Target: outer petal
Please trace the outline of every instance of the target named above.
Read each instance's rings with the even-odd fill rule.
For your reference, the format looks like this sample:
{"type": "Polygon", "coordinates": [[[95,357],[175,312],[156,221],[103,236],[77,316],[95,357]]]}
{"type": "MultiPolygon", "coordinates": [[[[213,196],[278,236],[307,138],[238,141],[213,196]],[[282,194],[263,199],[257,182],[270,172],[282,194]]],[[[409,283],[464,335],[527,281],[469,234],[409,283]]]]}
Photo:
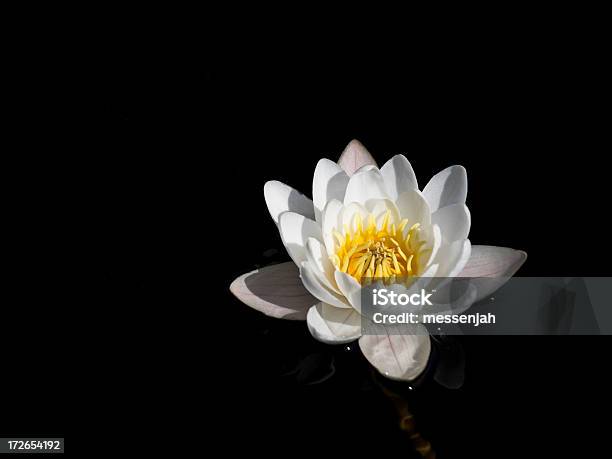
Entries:
{"type": "Polygon", "coordinates": [[[388,195],[384,184],[384,180],[380,172],[376,169],[364,170],[355,173],[350,179],[346,191],[344,199],[344,205],[354,202],[365,204],[368,200],[375,199],[388,199],[388,195]]]}
{"type": "Polygon", "coordinates": [[[301,215],[291,212],[286,212],[280,215],[279,222],[279,229],[282,241],[291,257],[297,265],[307,260],[306,249],[306,243],[309,237],[322,240],[321,228],[312,220],[306,218],[301,215]]]}
{"type": "Polygon", "coordinates": [[[477,288],[477,296],[475,301],[479,301],[489,296],[502,286],[512,277],[525,261],[528,255],[525,252],[503,247],[487,246],[477,246],[472,246],[472,252],[469,260],[466,266],[459,274],[460,277],[471,277],[475,279],[469,281],[477,288]]]}
{"type": "Polygon", "coordinates": [[[467,192],[467,175],[464,167],[456,165],[447,168],[435,175],[423,189],[423,194],[429,205],[432,212],[440,208],[453,204],[461,204],[465,203],[467,192]]]}
{"type": "Polygon", "coordinates": [[[300,276],[305,287],[310,293],[321,301],[329,304],[338,308],[352,308],[344,296],[335,293],[323,285],[321,281],[317,277],[314,272],[314,268],[307,262],[303,262],[300,267],[300,276]]]}
{"type": "Polygon", "coordinates": [[[431,349],[430,339],[425,328],[421,325],[405,325],[406,329],[409,327],[413,328],[413,332],[409,334],[392,334],[393,327],[386,327],[380,326],[376,327],[376,334],[363,335],[359,341],[359,345],[365,357],[383,375],[391,379],[405,381],[411,381],[417,378],[426,368],[431,349]]]}
{"type": "Polygon", "coordinates": [[[358,313],[352,309],[339,309],[324,303],[319,303],[309,309],[307,316],[307,323],[309,330],[314,338],[320,341],[330,344],[337,344],[346,343],[355,340],[361,336],[361,319],[358,313]]]}
{"type": "Polygon", "coordinates": [[[338,163],[346,173],[350,176],[360,168],[366,165],[378,166],[372,156],[360,142],[356,140],[352,140],[347,146],[339,158],[338,163]]]}
{"type": "Polygon", "coordinates": [[[427,227],[431,221],[431,215],[429,206],[423,195],[417,190],[410,190],[401,194],[398,198],[396,203],[400,213],[400,218],[408,218],[410,225],[418,222],[427,227]]]}
{"type": "Polygon", "coordinates": [[[230,291],[241,301],[247,305],[271,317],[293,320],[305,320],[309,308],[318,301],[304,287],[299,277],[298,269],[293,262],[287,262],[262,268],[243,275],[234,280],[230,286],[230,291]]]}
{"type": "Polygon", "coordinates": [[[471,216],[469,210],[465,204],[453,204],[439,209],[431,215],[432,223],[439,225],[442,236],[445,240],[450,242],[467,239],[470,230],[471,222],[471,216]]]}
{"type": "Polygon", "coordinates": [[[316,219],[320,223],[322,212],[327,202],[333,199],[337,199],[340,201],[344,200],[345,191],[348,184],[349,178],[345,171],[337,164],[328,159],[321,159],[318,163],[315,170],[313,181],[313,188],[312,193],[316,219]]]}
{"type": "Polygon", "coordinates": [[[269,181],[264,186],[264,196],[269,212],[277,225],[281,213],[288,211],[294,212],[307,218],[314,219],[314,213],[313,202],[305,196],[289,186],[277,181],[269,181]]]}
{"type": "Polygon", "coordinates": [[[509,248],[492,246],[478,245],[473,245],[471,255],[469,261],[460,274],[461,277],[489,277],[512,276],[520,268],[527,258],[526,252],[509,248]]]}
{"type": "Polygon", "coordinates": [[[404,155],[396,155],[384,164],[381,169],[381,173],[385,181],[385,186],[390,196],[394,201],[401,194],[410,190],[418,190],[418,185],[416,177],[411,165],[404,155]]]}

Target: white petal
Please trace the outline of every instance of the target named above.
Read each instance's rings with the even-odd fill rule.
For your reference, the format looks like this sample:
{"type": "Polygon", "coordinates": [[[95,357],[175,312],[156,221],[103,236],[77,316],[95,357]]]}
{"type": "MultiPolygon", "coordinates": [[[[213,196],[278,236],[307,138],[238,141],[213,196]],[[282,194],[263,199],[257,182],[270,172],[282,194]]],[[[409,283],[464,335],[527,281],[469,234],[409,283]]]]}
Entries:
{"type": "Polygon", "coordinates": [[[502,247],[479,245],[473,245],[471,255],[467,264],[460,274],[461,277],[489,277],[512,276],[520,267],[525,261],[528,255],[523,251],[515,250],[510,248],[502,247]]]}
{"type": "Polygon", "coordinates": [[[378,166],[372,156],[360,142],[356,140],[352,140],[347,146],[339,158],[338,163],[349,176],[353,175],[356,171],[365,165],[369,165],[378,166]]]}
{"type": "Polygon", "coordinates": [[[339,308],[352,308],[344,296],[335,293],[324,286],[314,273],[313,269],[308,262],[303,262],[300,267],[300,276],[305,287],[310,293],[321,301],[339,308]]]}
{"type": "Polygon", "coordinates": [[[446,277],[455,277],[461,272],[468,262],[471,252],[471,244],[469,240],[457,241],[450,243],[443,242],[443,243],[438,252],[435,262],[439,264],[439,268],[436,274],[439,278],[446,277]]]}
{"type": "Polygon", "coordinates": [[[362,286],[350,275],[339,270],[336,270],[334,274],[337,286],[353,308],[360,312],[361,310],[361,290],[362,286]]]}
{"type": "Polygon", "coordinates": [[[431,233],[430,240],[432,240],[431,249],[431,254],[429,255],[429,259],[426,266],[429,267],[437,257],[437,255],[442,243],[442,237],[440,229],[438,225],[433,225],[429,228],[431,228],[431,233]]]}
{"type": "Polygon", "coordinates": [[[304,288],[297,269],[293,262],[287,262],[262,268],[243,275],[234,280],[230,286],[230,291],[241,301],[247,305],[271,317],[293,320],[305,320],[308,309],[318,301],[304,288]]]}
{"type": "Polygon", "coordinates": [[[315,212],[316,221],[320,222],[322,212],[327,202],[333,199],[337,199],[340,201],[344,200],[345,191],[348,184],[349,178],[339,165],[328,159],[321,159],[318,163],[315,170],[313,181],[313,189],[312,193],[315,212]]]}
{"type": "Polygon", "coordinates": [[[306,243],[309,237],[321,240],[322,236],[320,227],[312,220],[306,218],[301,215],[291,212],[285,212],[280,215],[279,222],[279,229],[282,241],[291,257],[298,266],[303,262],[307,260],[306,251],[306,243]]]}
{"type": "Polygon", "coordinates": [[[347,187],[344,199],[344,205],[354,202],[364,204],[371,199],[388,199],[389,197],[386,191],[383,178],[380,172],[376,169],[370,169],[361,171],[351,176],[347,187]]]}
{"type": "Polygon", "coordinates": [[[430,225],[431,219],[430,208],[424,196],[417,190],[410,190],[401,194],[398,198],[396,202],[401,218],[408,218],[410,226],[415,223],[421,223],[421,225],[426,226],[430,225]]]}
{"type": "Polygon", "coordinates": [[[368,212],[374,215],[377,227],[380,228],[386,216],[387,212],[389,212],[389,227],[393,224],[398,225],[400,221],[400,214],[398,208],[393,201],[386,199],[375,199],[367,201],[365,206],[368,212]]]}
{"type": "Polygon", "coordinates": [[[360,215],[364,226],[367,224],[367,220],[369,213],[365,206],[361,204],[357,203],[352,203],[344,206],[341,212],[340,219],[342,226],[338,229],[342,234],[344,231],[344,227],[346,226],[352,230],[355,230],[356,227],[357,215],[360,215]]]}
{"type": "Polygon", "coordinates": [[[468,277],[475,278],[470,281],[477,288],[477,297],[475,301],[479,301],[489,296],[506,283],[512,277],[525,261],[528,255],[525,252],[503,247],[487,246],[476,245],[472,247],[472,252],[469,261],[459,275],[461,277],[468,277]]]}
{"type": "Polygon", "coordinates": [[[341,215],[343,207],[342,203],[337,200],[333,200],[328,202],[323,212],[322,223],[322,229],[324,242],[329,256],[331,256],[334,252],[334,244],[333,231],[342,228],[341,215]]]}
{"type": "Polygon", "coordinates": [[[471,216],[469,210],[465,204],[453,204],[437,210],[432,215],[432,223],[439,225],[443,239],[450,242],[467,239],[469,233],[471,224],[471,216]]]}
{"type": "Polygon", "coordinates": [[[335,268],[330,260],[325,247],[321,242],[313,238],[309,238],[307,242],[307,259],[315,274],[324,285],[335,293],[341,294],[337,287],[334,275],[335,268]]]}
{"type": "Polygon", "coordinates": [[[264,195],[267,206],[271,216],[277,224],[281,213],[289,211],[305,216],[307,218],[313,219],[314,215],[313,202],[305,196],[289,186],[277,181],[268,181],[264,186],[264,195]]]}
{"type": "MultiPolygon", "coordinates": [[[[438,275],[439,265],[437,264],[428,264],[428,265],[425,271],[420,274],[420,278],[432,278],[437,276],[438,275]]],[[[425,282],[422,288],[425,288],[428,284],[429,283],[425,282]]]]}
{"type": "Polygon", "coordinates": [[[434,176],[425,187],[423,191],[423,195],[429,204],[431,211],[433,212],[440,208],[453,204],[461,204],[465,203],[467,192],[467,176],[465,168],[461,166],[452,166],[445,169],[434,176]]]}
{"type": "Polygon", "coordinates": [[[391,198],[395,200],[401,194],[410,190],[418,190],[417,180],[411,165],[404,155],[396,155],[384,164],[381,170],[385,183],[386,188],[391,198]]]}
{"type": "Polygon", "coordinates": [[[355,171],[353,175],[357,173],[366,171],[375,170],[379,170],[377,166],[369,164],[366,164],[355,171]]]}
{"type": "Polygon", "coordinates": [[[451,263],[451,267],[447,274],[447,277],[456,277],[463,269],[466,265],[469,260],[471,253],[471,243],[468,239],[463,241],[458,241],[451,244],[461,244],[460,249],[458,252],[454,266],[451,263]]]}
{"type": "MultiPolygon", "coordinates": [[[[359,345],[365,357],[380,373],[391,379],[405,381],[411,381],[417,378],[427,366],[431,349],[430,339],[425,328],[421,325],[404,325],[404,334],[394,334],[393,331],[399,333],[399,327],[384,327],[380,326],[376,328],[376,334],[363,335],[359,341],[359,345]]],[[[369,333],[375,331],[368,328],[369,333]]]]}
{"type": "Polygon", "coordinates": [[[340,344],[349,342],[361,337],[361,319],[358,313],[352,309],[340,309],[324,303],[319,303],[309,309],[307,316],[307,323],[309,330],[314,338],[325,343],[332,344],[340,344]]]}

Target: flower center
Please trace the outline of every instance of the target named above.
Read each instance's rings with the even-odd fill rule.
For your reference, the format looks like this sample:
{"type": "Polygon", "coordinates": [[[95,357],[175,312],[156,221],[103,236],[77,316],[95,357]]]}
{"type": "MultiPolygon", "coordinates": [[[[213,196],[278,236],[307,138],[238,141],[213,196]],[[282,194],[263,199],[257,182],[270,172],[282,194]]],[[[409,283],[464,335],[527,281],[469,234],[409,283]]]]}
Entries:
{"type": "Polygon", "coordinates": [[[372,214],[368,215],[367,226],[363,226],[363,220],[360,214],[356,215],[353,229],[344,224],[344,234],[334,231],[334,236],[336,244],[336,253],[331,257],[336,268],[350,275],[362,284],[369,278],[374,278],[392,281],[397,277],[406,277],[417,276],[426,251],[424,249],[425,241],[421,239],[419,222],[408,228],[408,220],[404,219],[400,221],[399,225],[389,224],[391,212],[387,211],[380,226],[376,225],[376,220],[372,214]]]}

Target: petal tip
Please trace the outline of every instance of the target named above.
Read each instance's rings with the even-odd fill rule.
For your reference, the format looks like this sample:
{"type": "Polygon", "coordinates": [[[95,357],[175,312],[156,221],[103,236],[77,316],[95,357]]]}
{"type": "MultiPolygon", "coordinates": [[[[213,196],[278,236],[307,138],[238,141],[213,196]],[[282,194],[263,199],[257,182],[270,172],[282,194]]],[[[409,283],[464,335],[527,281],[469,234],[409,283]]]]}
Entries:
{"type": "Polygon", "coordinates": [[[528,255],[526,251],[521,250],[517,250],[517,251],[520,255],[520,259],[517,261],[517,265],[516,270],[520,269],[520,268],[526,261],[528,257],[528,255]]]}
{"type": "Polygon", "coordinates": [[[360,141],[353,139],[348,144],[340,156],[338,163],[346,173],[350,176],[358,169],[366,165],[370,165],[377,166],[376,162],[370,153],[360,141]]]}

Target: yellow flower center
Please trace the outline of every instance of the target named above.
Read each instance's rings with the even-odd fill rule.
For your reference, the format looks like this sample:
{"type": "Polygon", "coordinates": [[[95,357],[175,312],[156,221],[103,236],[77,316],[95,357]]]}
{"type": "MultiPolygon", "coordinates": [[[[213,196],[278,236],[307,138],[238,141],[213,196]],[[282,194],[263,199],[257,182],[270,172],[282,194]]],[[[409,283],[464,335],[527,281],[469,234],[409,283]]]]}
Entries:
{"type": "Polygon", "coordinates": [[[363,220],[360,214],[356,215],[353,229],[344,224],[344,234],[334,231],[334,236],[336,244],[336,251],[332,258],[335,267],[343,272],[347,273],[363,284],[368,279],[375,278],[394,283],[397,277],[408,277],[417,276],[420,271],[420,266],[428,250],[424,248],[426,241],[421,240],[419,222],[408,228],[408,220],[403,218],[397,226],[393,223],[389,226],[390,214],[388,210],[380,226],[377,226],[375,217],[371,214],[367,217],[367,225],[363,226],[363,220]]]}

